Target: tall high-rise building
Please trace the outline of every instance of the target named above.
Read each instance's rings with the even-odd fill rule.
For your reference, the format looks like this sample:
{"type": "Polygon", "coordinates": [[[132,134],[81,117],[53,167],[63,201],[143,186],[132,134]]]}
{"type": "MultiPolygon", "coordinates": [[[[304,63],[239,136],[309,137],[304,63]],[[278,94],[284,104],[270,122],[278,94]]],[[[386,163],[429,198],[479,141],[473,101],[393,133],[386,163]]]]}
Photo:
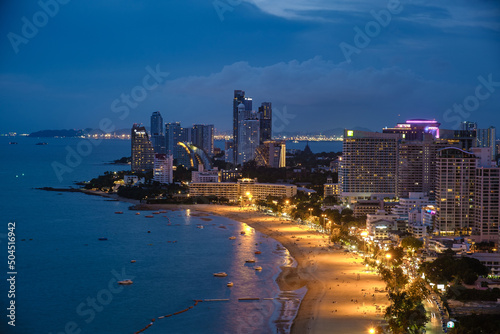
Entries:
{"type": "Polygon", "coordinates": [[[258,117],[260,121],[260,143],[261,145],[266,141],[272,140],[272,102],[263,102],[258,109],[258,117]]]}
{"type": "Polygon", "coordinates": [[[245,96],[245,91],[241,90],[234,90],[233,107],[233,140],[234,144],[233,149],[233,159],[235,162],[238,161],[239,147],[240,140],[239,139],[239,133],[241,124],[246,117],[248,113],[252,111],[252,99],[245,96]]]}
{"type": "Polygon", "coordinates": [[[437,164],[436,199],[436,214],[435,229],[441,234],[468,234],[474,226],[474,199],[476,167],[478,158],[472,153],[458,148],[445,148],[438,151],[437,164]]]}
{"type": "Polygon", "coordinates": [[[398,169],[398,142],[401,137],[400,134],[368,132],[344,129],[343,152],[341,167],[342,196],[347,197],[352,199],[369,197],[373,194],[383,194],[389,197],[395,196],[396,192],[398,169]]]}
{"type": "Polygon", "coordinates": [[[155,154],[154,161],[153,176],[153,180],[165,184],[169,184],[173,182],[173,156],[165,154],[155,154]]]}
{"type": "Polygon", "coordinates": [[[154,152],[162,154],[166,153],[165,137],[164,132],[164,126],[163,119],[160,112],[158,111],[152,113],[151,120],[151,141],[153,146],[154,152]]]}
{"type": "Polygon", "coordinates": [[[153,169],[154,156],[154,152],[153,147],[149,139],[148,133],[144,127],[138,124],[134,124],[131,131],[131,155],[132,159],[131,166],[131,170],[135,172],[138,171],[143,172],[148,171],[153,169]]]}
{"type": "Polygon", "coordinates": [[[166,123],[165,126],[166,130],[165,134],[166,140],[166,148],[167,154],[169,154],[173,155],[173,158],[176,159],[178,158],[178,154],[177,143],[181,141],[182,141],[182,135],[181,126],[180,122],[175,122],[171,123],[166,123]]]}
{"type": "Polygon", "coordinates": [[[257,166],[263,166],[273,168],[279,168],[286,167],[286,142],[283,140],[270,140],[266,141],[257,148],[255,158],[257,166]]]}
{"type": "Polygon", "coordinates": [[[260,123],[256,113],[254,112],[249,116],[243,120],[239,128],[239,134],[238,153],[236,163],[242,165],[247,162],[254,159],[256,150],[259,145],[260,135],[260,123]]]}
{"type": "Polygon", "coordinates": [[[203,149],[208,156],[213,156],[214,152],[214,125],[208,125],[194,124],[192,130],[192,143],[199,148],[203,149]]]}
{"type": "Polygon", "coordinates": [[[490,147],[491,149],[491,161],[497,160],[496,159],[496,153],[497,155],[496,146],[496,128],[492,126],[486,129],[477,129],[476,132],[476,147],[490,147]]]}
{"type": "Polygon", "coordinates": [[[475,179],[474,202],[474,228],[473,235],[478,236],[479,238],[479,242],[485,241],[498,243],[500,234],[499,226],[500,212],[500,168],[494,167],[485,167],[479,166],[476,170],[475,179]]]}

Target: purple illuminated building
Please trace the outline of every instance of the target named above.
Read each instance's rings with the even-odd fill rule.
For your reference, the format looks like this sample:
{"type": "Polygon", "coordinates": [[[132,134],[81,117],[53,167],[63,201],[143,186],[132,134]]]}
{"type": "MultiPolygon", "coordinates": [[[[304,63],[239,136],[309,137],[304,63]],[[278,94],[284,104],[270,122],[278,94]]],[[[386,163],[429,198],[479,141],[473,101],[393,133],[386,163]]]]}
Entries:
{"type": "Polygon", "coordinates": [[[406,140],[414,140],[423,141],[425,134],[430,134],[434,138],[440,138],[439,129],[440,123],[434,120],[415,119],[411,119],[406,121],[405,123],[398,123],[395,127],[391,128],[384,128],[382,133],[393,133],[402,134],[402,138],[406,140]]]}

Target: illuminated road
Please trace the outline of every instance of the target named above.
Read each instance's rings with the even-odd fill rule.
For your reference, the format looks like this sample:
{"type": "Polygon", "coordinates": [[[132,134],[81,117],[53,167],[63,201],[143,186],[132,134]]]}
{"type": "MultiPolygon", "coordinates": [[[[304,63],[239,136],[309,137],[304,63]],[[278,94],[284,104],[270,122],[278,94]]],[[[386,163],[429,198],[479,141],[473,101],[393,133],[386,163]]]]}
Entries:
{"type": "MultiPolygon", "coordinates": [[[[439,334],[444,333],[442,329],[441,313],[436,303],[432,301],[431,303],[433,294],[431,294],[428,299],[424,301],[424,305],[427,312],[427,315],[430,319],[426,326],[426,334],[439,334]]],[[[447,319],[445,311],[443,310],[445,319],[447,319]]]]}

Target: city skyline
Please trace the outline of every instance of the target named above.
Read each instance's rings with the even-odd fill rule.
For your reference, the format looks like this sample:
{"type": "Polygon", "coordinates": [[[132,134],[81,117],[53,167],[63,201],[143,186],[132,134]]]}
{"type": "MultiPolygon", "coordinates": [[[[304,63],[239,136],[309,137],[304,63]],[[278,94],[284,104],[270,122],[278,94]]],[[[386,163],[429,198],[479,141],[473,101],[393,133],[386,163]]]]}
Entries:
{"type": "Polygon", "coordinates": [[[410,118],[435,118],[445,128],[457,128],[460,121],[474,120],[483,128],[497,125],[500,118],[500,66],[496,60],[500,54],[499,8],[493,2],[429,4],[419,1],[339,2],[334,3],[318,0],[265,3],[245,0],[237,3],[187,1],[181,4],[140,4],[127,0],[118,6],[112,4],[42,1],[43,4],[57,3],[50,8],[36,3],[10,3],[2,5],[2,55],[0,63],[2,94],[1,132],[31,132],[44,129],[99,128],[101,120],[106,119],[117,129],[128,128],[134,121],[142,120],[145,125],[151,113],[159,110],[166,122],[213,124],[224,132],[231,129],[231,100],[234,89],[241,89],[254,98],[254,106],[272,100],[275,121],[273,132],[322,131],[333,128],[358,126],[376,130],[410,118]]]}

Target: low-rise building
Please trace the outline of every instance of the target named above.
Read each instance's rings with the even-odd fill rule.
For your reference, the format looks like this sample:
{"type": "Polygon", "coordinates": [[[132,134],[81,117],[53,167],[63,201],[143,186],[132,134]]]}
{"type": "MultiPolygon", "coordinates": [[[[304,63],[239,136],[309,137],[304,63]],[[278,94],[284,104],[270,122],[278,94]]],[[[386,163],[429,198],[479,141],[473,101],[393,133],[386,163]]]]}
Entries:
{"type": "Polygon", "coordinates": [[[295,196],[297,192],[297,188],[295,185],[285,184],[276,184],[258,183],[256,179],[240,179],[236,182],[223,182],[215,183],[211,182],[197,183],[190,183],[189,188],[190,196],[213,196],[226,198],[231,202],[236,202],[243,198],[246,198],[252,200],[265,200],[268,196],[281,197],[291,197],[295,196]]]}

